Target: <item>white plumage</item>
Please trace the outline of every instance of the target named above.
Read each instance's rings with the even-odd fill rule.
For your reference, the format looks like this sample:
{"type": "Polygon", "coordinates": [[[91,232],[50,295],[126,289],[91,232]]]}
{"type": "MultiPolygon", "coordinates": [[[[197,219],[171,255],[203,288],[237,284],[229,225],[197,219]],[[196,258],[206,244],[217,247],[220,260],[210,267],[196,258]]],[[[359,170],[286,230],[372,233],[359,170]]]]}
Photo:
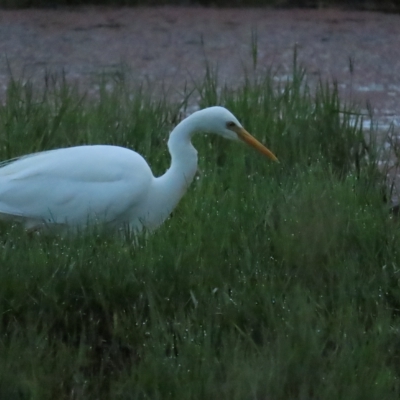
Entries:
{"type": "Polygon", "coordinates": [[[149,166],[141,155],[131,150],[117,146],[103,145],[82,146],[58,149],[32,154],[4,163],[0,170],[0,215],[2,219],[21,220],[27,229],[37,229],[54,226],[83,227],[95,222],[102,222],[114,226],[128,225],[133,231],[140,231],[143,227],[152,230],[159,226],[170,214],[184,194],[192,181],[197,169],[197,152],[191,142],[192,135],[197,132],[205,132],[218,134],[228,139],[245,141],[272,159],[277,160],[271,152],[249,134],[229,111],[222,107],[211,107],[196,112],[184,120],[171,132],[168,145],[171,156],[171,165],[164,175],[155,178],[149,166]]]}

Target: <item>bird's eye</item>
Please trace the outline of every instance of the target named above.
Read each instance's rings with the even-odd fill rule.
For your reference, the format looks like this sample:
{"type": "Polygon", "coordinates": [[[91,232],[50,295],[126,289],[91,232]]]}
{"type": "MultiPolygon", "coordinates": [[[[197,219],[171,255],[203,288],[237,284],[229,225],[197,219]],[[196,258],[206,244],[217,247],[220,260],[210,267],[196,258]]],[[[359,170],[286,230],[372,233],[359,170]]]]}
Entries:
{"type": "Polygon", "coordinates": [[[232,120],[231,122],[227,122],[227,128],[231,129],[237,126],[236,125],[232,120]]]}

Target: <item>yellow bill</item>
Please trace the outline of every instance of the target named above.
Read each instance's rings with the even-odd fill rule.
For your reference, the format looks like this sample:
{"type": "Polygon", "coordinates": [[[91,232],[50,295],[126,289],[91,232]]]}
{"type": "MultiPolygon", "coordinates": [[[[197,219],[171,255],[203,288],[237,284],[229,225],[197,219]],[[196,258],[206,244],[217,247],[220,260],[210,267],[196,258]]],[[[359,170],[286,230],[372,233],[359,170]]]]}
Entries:
{"type": "Polygon", "coordinates": [[[239,127],[238,126],[235,130],[235,131],[241,140],[242,140],[254,148],[274,161],[279,162],[278,158],[267,148],[249,133],[243,128],[239,127]]]}

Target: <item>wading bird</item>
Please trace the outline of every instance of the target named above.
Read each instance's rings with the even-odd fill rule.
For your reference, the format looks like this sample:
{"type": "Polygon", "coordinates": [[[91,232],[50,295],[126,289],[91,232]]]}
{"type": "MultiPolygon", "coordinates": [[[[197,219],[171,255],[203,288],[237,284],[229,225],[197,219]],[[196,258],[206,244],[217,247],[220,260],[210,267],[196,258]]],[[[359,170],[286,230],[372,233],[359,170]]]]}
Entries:
{"type": "Polygon", "coordinates": [[[58,149],[31,154],[12,160],[3,162],[0,166],[0,218],[21,221],[28,230],[39,230],[46,227],[58,226],[80,228],[94,221],[117,227],[127,225],[132,231],[153,230],[163,223],[173,210],[187,190],[195,175],[197,168],[197,152],[191,142],[192,135],[198,132],[213,133],[232,140],[242,140],[273,160],[277,161],[276,156],[246,131],[233,114],[223,107],[216,106],[197,111],[179,123],[171,133],[168,142],[168,147],[171,157],[171,165],[164,175],[155,178],[148,164],[140,154],[126,148],[108,145],[88,145],[58,149]]]}

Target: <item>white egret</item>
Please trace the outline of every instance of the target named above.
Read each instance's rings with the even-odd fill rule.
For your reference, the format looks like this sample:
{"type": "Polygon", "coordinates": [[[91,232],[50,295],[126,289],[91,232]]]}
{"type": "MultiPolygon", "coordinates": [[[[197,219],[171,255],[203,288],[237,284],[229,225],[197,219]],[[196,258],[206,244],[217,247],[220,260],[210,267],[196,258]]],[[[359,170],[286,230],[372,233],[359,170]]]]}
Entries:
{"type": "Polygon", "coordinates": [[[88,145],[58,149],[31,154],[2,163],[0,169],[0,219],[21,220],[27,229],[34,230],[52,226],[81,227],[92,221],[101,221],[112,226],[126,225],[136,232],[142,229],[153,230],[165,221],[187,190],[195,175],[197,168],[197,152],[191,142],[192,135],[198,132],[214,133],[231,140],[242,140],[273,160],[277,161],[276,156],[246,131],[233,114],[223,107],[216,106],[197,111],[179,123],[171,133],[168,142],[168,147],[171,157],[171,166],[161,177],[154,177],[148,164],[140,154],[126,148],[108,145],[88,145]]]}

